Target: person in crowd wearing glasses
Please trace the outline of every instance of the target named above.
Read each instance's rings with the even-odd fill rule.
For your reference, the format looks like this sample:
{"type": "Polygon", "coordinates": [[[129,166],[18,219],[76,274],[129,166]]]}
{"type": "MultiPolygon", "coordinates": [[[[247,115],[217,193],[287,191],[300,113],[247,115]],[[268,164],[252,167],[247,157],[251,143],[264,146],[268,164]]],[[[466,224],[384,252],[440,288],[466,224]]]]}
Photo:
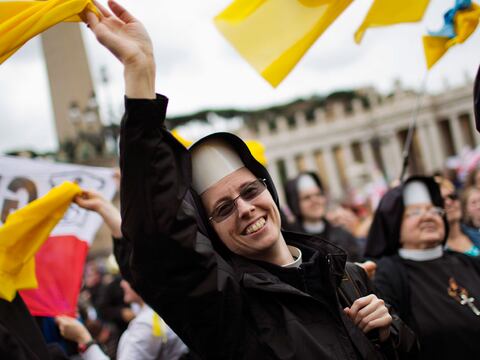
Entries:
{"type": "Polygon", "coordinates": [[[349,232],[341,227],[335,226],[326,219],[327,205],[327,198],[320,180],[318,176],[312,172],[303,172],[296,177],[288,181],[285,187],[285,192],[287,201],[289,208],[296,218],[296,222],[288,227],[293,231],[300,231],[308,234],[312,234],[327,240],[340,247],[347,252],[349,261],[357,261],[362,259],[362,251],[359,241],[349,232]]]}
{"type": "Polygon", "coordinates": [[[480,343],[477,339],[480,335],[480,261],[476,258],[457,252],[443,250],[449,228],[443,205],[443,201],[438,184],[432,177],[411,177],[403,184],[387,192],[382,199],[375,214],[368,237],[366,256],[378,258],[375,285],[386,302],[392,305],[406,323],[415,330],[420,339],[420,359],[476,359],[480,353],[480,343]]]}
{"type": "Polygon", "coordinates": [[[447,179],[441,178],[436,179],[440,186],[441,193],[444,203],[449,228],[449,232],[445,248],[451,251],[457,251],[472,256],[480,256],[480,249],[474,242],[479,242],[480,238],[476,240],[475,235],[478,237],[478,230],[474,231],[471,231],[470,227],[462,223],[463,213],[461,203],[458,195],[452,182],[447,179]]]}
{"type": "Polygon", "coordinates": [[[187,151],[164,126],[167,98],[155,94],[155,67],[151,42],[141,23],[114,1],[108,1],[112,13],[100,6],[103,16],[99,19],[90,12],[87,17],[89,26],[96,36],[123,64],[126,90],[125,115],[122,121],[120,150],[122,233],[131,251],[127,259],[133,287],[201,359],[370,359],[391,358],[399,347],[408,351],[414,342],[408,328],[399,321],[395,323],[383,301],[371,292],[367,277],[361,268],[351,265],[358,296],[349,304],[340,302],[337,290],[344,281],[346,255],[342,250],[325,242],[314,241],[311,236],[282,232],[277,197],[273,183],[266,169],[254,159],[244,142],[233,134],[219,133],[202,138],[187,151]]]}

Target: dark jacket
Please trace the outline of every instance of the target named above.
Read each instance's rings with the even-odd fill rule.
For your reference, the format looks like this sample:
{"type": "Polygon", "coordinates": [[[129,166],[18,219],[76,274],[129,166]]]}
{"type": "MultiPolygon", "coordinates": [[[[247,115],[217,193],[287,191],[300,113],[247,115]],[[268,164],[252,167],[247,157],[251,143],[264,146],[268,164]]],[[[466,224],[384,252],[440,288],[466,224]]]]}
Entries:
{"type": "Polygon", "coordinates": [[[55,344],[47,345],[37,324],[27,308],[20,295],[17,294],[14,299],[10,302],[0,298],[0,359],[11,360],[66,360],[68,356],[55,344]]]}
{"type": "MultiPolygon", "coordinates": [[[[337,245],[347,252],[349,262],[350,261],[360,261],[363,257],[363,252],[361,248],[360,243],[351,233],[340,227],[334,226],[324,218],[325,228],[321,233],[312,234],[327,240],[332,243],[337,245]]],[[[288,206],[294,216],[297,222],[290,224],[286,222],[282,224],[285,229],[306,233],[308,233],[303,226],[303,217],[300,208],[300,196],[298,190],[298,182],[302,174],[288,181],[285,186],[285,193],[288,206]]],[[[312,172],[303,173],[311,176],[317,184],[322,193],[324,191],[323,186],[318,176],[312,172]]]]}
{"type": "MultiPolygon", "coordinates": [[[[468,359],[475,358],[480,347],[475,339],[478,335],[479,320],[471,311],[454,300],[449,292],[449,278],[454,279],[474,294],[480,294],[477,280],[480,276],[480,260],[460,253],[445,251],[441,257],[425,261],[416,261],[403,259],[397,254],[400,247],[400,230],[402,225],[404,209],[403,196],[405,185],[413,181],[421,181],[426,185],[434,206],[443,207],[443,202],[438,185],[432,177],[417,177],[408,178],[405,183],[388,191],[381,200],[375,214],[368,238],[366,255],[377,259],[377,268],[374,282],[381,298],[391,305],[410,328],[417,332],[420,344],[419,359],[462,358],[468,359]],[[465,280],[466,278],[473,283],[473,287],[465,280]],[[466,318],[468,322],[463,322],[466,318]]],[[[448,224],[444,215],[445,236],[444,243],[448,235],[448,224]]]]}
{"type": "MultiPolygon", "coordinates": [[[[345,253],[334,245],[302,234],[283,233],[287,242],[301,249],[304,261],[300,268],[284,268],[263,262],[253,261],[228,252],[216,236],[203,222],[202,208],[195,204],[195,195],[190,191],[191,169],[189,153],[165,128],[163,123],[167,99],[159,95],[156,100],[127,100],[125,117],[122,122],[120,163],[122,175],[121,192],[122,229],[130,254],[124,254],[129,260],[120,259],[119,265],[129,264],[122,271],[145,301],[157,311],[190,348],[204,359],[378,359],[383,357],[373,343],[344,315],[337,294],[337,289],[344,275],[345,253]]],[[[256,175],[267,179],[267,187],[276,200],[275,190],[268,172],[247,153],[240,153],[246,166],[256,175]]],[[[245,144],[233,136],[228,139],[237,150],[245,144]]],[[[362,290],[366,295],[370,290],[364,285],[362,290]]],[[[363,278],[359,284],[366,284],[363,278]]],[[[387,341],[385,347],[393,343],[387,341]]]]}
{"type": "Polygon", "coordinates": [[[474,85],[473,95],[474,97],[474,112],[475,118],[476,128],[480,133],[480,66],[479,66],[475,80],[474,85]]]}

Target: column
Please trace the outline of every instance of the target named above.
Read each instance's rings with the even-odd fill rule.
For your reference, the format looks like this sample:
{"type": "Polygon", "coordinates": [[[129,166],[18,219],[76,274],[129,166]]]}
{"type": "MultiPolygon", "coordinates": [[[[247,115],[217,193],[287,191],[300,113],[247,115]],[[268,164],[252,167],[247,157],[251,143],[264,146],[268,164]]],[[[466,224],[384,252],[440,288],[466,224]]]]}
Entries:
{"type": "Polygon", "coordinates": [[[402,160],[403,158],[402,154],[403,150],[403,147],[398,138],[395,131],[390,131],[384,135],[389,147],[389,152],[391,157],[390,162],[392,163],[393,179],[398,177],[400,174],[403,162],[402,160]]]}
{"type": "Polygon", "coordinates": [[[310,171],[313,172],[318,173],[318,167],[315,158],[314,154],[311,152],[305,152],[303,155],[304,162],[306,171],[310,171]]]}
{"type": "Polygon", "coordinates": [[[267,120],[260,120],[258,124],[259,134],[260,137],[266,137],[270,135],[270,132],[268,122],[267,120]]]}
{"type": "Polygon", "coordinates": [[[277,163],[277,159],[273,159],[267,163],[267,169],[273,181],[276,188],[279,199],[281,205],[286,204],[285,199],[284,188],[282,183],[280,179],[279,171],[277,163]]]}
{"type": "Polygon", "coordinates": [[[337,199],[342,196],[342,189],[340,180],[337,169],[335,164],[335,160],[332,151],[333,150],[329,147],[322,148],[323,157],[325,162],[325,166],[327,174],[326,175],[329,180],[329,188],[330,194],[332,198],[337,199]]]}
{"type": "Polygon", "coordinates": [[[392,152],[392,148],[390,144],[388,139],[384,137],[380,137],[380,152],[387,175],[388,180],[390,181],[398,177],[400,175],[396,171],[394,161],[394,156],[392,152]]]}
{"type": "Polygon", "coordinates": [[[426,122],[426,128],[427,136],[430,141],[431,156],[432,164],[435,169],[442,169],[445,159],[445,153],[443,149],[442,145],[440,141],[440,134],[438,128],[434,119],[433,118],[426,122]]]}
{"type": "Polygon", "coordinates": [[[382,146],[380,150],[382,154],[382,159],[387,171],[389,179],[392,180],[398,178],[402,169],[403,160],[403,146],[400,142],[394,130],[385,131],[380,137],[382,146]]]}
{"type": "Polygon", "coordinates": [[[361,142],[361,149],[363,158],[368,170],[370,174],[374,174],[373,173],[377,167],[374,156],[369,140],[365,140],[361,142]]]}
{"type": "Polygon", "coordinates": [[[296,127],[301,129],[305,127],[307,122],[306,118],[305,113],[301,112],[297,112],[294,114],[296,125],[296,127]]]}
{"type": "Polygon", "coordinates": [[[473,111],[472,110],[469,114],[470,118],[471,131],[473,132],[474,136],[475,144],[476,146],[480,145],[480,132],[476,129],[475,116],[473,111]]]}
{"type": "Polygon", "coordinates": [[[351,171],[349,171],[354,164],[355,166],[355,162],[352,150],[350,143],[346,142],[342,144],[343,163],[344,169],[343,169],[346,179],[346,183],[348,186],[352,186],[352,182],[350,177],[351,175],[351,171]]]}
{"type": "Polygon", "coordinates": [[[326,120],[326,114],[324,109],[323,108],[319,108],[315,110],[314,113],[315,122],[318,124],[323,124],[326,120]]]}
{"type": "Polygon", "coordinates": [[[465,144],[464,144],[460,126],[458,122],[458,120],[456,116],[452,116],[448,119],[454,143],[455,151],[457,155],[460,154],[465,144]]]}
{"type": "Polygon", "coordinates": [[[351,144],[348,142],[346,142],[342,144],[342,149],[344,158],[345,166],[347,167],[354,164],[354,159],[352,151],[351,144]]]}
{"type": "Polygon", "coordinates": [[[287,176],[287,180],[289,180],[297,176],[298,172],[297,167],[295,161],[295,159],[293,155],[290,155],[285,157],[285,164],[287,176]]]}
{"type": "MultiPolygon", "coordinates": [[[[429,143],[428,134],[426,126],[422,124],[417,127],[416,131],[418,135],[419,142],[422,160],[424,167],[424,171],[429,174],[433,172],[434,168],[433,164],[431,160],[432,158],[432,154],[430,150],[428,145],[429,143]]],[[[412,144],[413,149],[414,144],[412,144]]]]}

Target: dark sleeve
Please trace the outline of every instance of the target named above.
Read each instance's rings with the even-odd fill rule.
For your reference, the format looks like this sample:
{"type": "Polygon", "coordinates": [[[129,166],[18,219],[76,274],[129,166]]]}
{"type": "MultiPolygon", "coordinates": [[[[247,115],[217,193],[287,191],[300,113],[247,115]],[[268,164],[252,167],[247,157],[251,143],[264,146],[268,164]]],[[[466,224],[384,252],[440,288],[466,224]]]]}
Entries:
{"type": "Polygon", "coordinates": [[[167,100],[159,94],[155,100],[126,99],[126,112],[122,121],[120,140],[121,195],[122,232],[127,242],[131,244],[131,254],[127,255],[133,287],[154,310],[159,313],[184,342],[203,358],[230,358],[242,345],[245,328],[241,308],[241,296],[239,286],[230,267],[213,249],[211,241],[198,231],[195,206],[185,200],[191,184],[191,166],[188,152],[165,128],[164,123],[167,100]]]}
{"type": "Polygon", "coordinates": [[[23,346],[15,336],[13,336],[9,330],[0,323],[0,359],[7,359],[11,358],[19,360],[23,360],[38,359],[36,355],[23,346]]]}
{"type": "Polygon", "coordinates": [[[55,343],[48,343],[47,346],[50,357],[50,360],[68,360],[70,359],[65,353],[59,344],[55,343]]]}
{"type": "Polygon", "coordinates": [[[129,265],[129,258],[132,251],[130,243],[126,239],[122,237],[118,238],[113,237],[113,253],[119,267],[122,278],[132,284],[133,282],[129,265]]]}
{"type": "Polygon", "coordinates": [[[474,111],[476,128],[480,133],[480,68],[479,66],[475,80],[474,87],[474,111]]]}
{"type": "Polygon", "coordinates": [[[387,307],[392,318],[392,324],[390,327],[390,337],[387,341],[380,343],[377,338],[372,340],[382,352],[387,359],[394,359],[398,357],[401,359],[416,359],[418,354],[418,346],[416,334],[404,323],[395,310],[384,297],[376,291],[374,286],[363,269],[358,265],[347,263],[346,268],[347,272],[350,276],[355,288],[349,292],[356,292],[360,295],[356,298],[370,294],[375,294],[380,298],[385,301],[387,307]]]}

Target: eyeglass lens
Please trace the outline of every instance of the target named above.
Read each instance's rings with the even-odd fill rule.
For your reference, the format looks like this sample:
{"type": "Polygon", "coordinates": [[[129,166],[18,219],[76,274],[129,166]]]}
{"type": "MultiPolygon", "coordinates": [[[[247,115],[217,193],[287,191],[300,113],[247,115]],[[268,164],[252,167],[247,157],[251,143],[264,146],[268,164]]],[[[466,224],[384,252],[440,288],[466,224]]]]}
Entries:
{"type": "Polygon", "coordinates": [[[233,213],[236,207],[236,201],[240,196],[243,200],[248,201],[252,200],[255,198],[266,189],[266,185],[263,179],[258,179],[247,185],[240,190],[239,196],[234,199],[228,200],[219,205],[212,213],[211,218],[217,222],[219,222],[225,219],[233,213]]]}

